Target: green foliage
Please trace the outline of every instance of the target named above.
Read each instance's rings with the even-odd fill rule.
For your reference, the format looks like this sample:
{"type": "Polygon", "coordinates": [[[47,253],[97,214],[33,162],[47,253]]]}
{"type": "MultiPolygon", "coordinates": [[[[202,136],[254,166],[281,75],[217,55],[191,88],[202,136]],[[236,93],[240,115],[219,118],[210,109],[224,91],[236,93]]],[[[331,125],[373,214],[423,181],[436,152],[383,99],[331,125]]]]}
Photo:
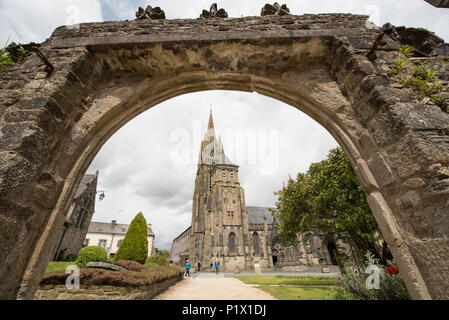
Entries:
{"type": "Polygon", "coordinates": [[[311,285],[315,286],[320,285],[339,285],[339,280],[335,277],[330,277],[308,276],[290,276],[278,275],[273,277],[261,276],[240,276],[236,278],[243,282],[247,284],[268,285],[311,285]]]}
{"type": "Polygon", "coordinates": [[[15,64],[11,57],[9,53],[4,51],[0,49],[0,67],[6,66],[7,65],[11,65],[15,64]]]}
{"type": "Polygon", "coordinates": [[[335,300],[332,289],[323,287],[299,287],[277,286],[258,286],[257,288],[264,291],[268,293],[272,296],[279,300],[335,300]]]}
{"type": "Polygon", "coordinates": [[[409,58],[413,56],[413,48],[406,46],[405,47],[401,47],[399,51],[400,57],[396,60],[395,65],[391,70],[393,74],[398,76],[399,81],[405,86],[413,89],[422,93],[427,97],[431,98],[432,102],[439,106],[443,111],[448,112],[448,105],[447,98],[442,95],[436,95],[442,92],[444,88],[441,82],[435,77],[435,71],[427,69],[426,67],[421,65],[417,62],[411,63],[409,58]],[[413,71],[411,71],[411,66],[413,67],[413,71]]]}
{"type": "Polygon", "coordinates": [[[77,258],[78,257],[72,254],[69,254],[65,259],[66,262],[72,262],[76,261],[77,258]]]}
{"type": "MultiPolygon", "coordinates": [[[[341,283],[341,287],[335,290],[335,298],[338,300],[410,300],[411,298],[406,287],[404,282],[401,277],[400,273],[394,274],[388,274],[385,270],[385,266],[381,265],[378,260],[373,257],[368,251],[366,257],[366,261],[362,264],[358,266],[351,266],[346,268],[344,273],[342,273],[341,283]],[[379,288],[368,289],[366,283],[367,279],[371,274],[370,272],[366,273],[368,266],[376,265],[379,269],[379,288]]],[[[389,262],[389,266],[393,266],[394,262],[389,262]]]]}
{"type": "Polygon", "coordinates": [[[145,263],[146,265],[155,266],[161,266],[168,265],[169,263],[166,257],[165,257],[161,255],[157,255],[149,257],[148,258],[145,263]]]}
{"type": "Polygon", "coordinates": [[[414,49],[411,47],[407,45],[405,46],[401,46],[399,50],[400,54],[401,54],[408,58],[412,57],[414,54],[414,49]]]}
{"type": "Polygon", "coordinates": [[[307,233],[319,230],[331,240],[336,240],[340,239],[350,244],[355,249],[355,253],[362,257],[367,249],[376,252],[373,243],[381,239],[381,235],[376,222],[366,200],[366,196],[348,159],[341,148],[337,148],[330,151],[326,159],[320,162],[312,164],[306,173],[299,173],[296,180],[290,179],[286,187],[276,193],[278,200],[276,204],[275,214],[279,227],[279,238],[285,242],[292,243],[297,241],[297,232],[307,233]]]}
{"type": "Polygon", "coordinates": [[[85,265],[89,262],[104,262],[108,263],[109,261],[105,248],[98,246],[88,246],[83,248],[79,251],[76,263],[80,268],[85,267],[85,265]]]}
{"type": "Polygon", "coordinates": [[[57,271],[64,270],[64,272],[69,265],[74,265],[74,262],[70,262],[66,261],[67,262],[54,261],[52,261],[48,263],[45,273],[49,273],[57,271]]]}
{"type": "Polygon", "coordinates": [[[129,260],[136,261],[142,264],[144,264],[147,258],[148,254],[147,224],[146,220],[141,212],[139,212],[132,221],[124,238],[117,252],[114,257],[114,261],[125,260],[129,260]]]}

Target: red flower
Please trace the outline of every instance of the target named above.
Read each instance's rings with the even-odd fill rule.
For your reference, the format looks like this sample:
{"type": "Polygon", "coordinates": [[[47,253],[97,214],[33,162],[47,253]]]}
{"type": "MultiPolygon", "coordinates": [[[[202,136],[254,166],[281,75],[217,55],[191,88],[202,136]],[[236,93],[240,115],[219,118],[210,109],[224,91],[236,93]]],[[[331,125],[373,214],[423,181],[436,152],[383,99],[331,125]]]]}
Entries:
{"type": "Polygon", "coordinates": [[[399,272],[399,270],[393,266],[389,266],[391,267],[388,267],[385,269],[386,273],[391,275],[398,274],[399,272]]]}

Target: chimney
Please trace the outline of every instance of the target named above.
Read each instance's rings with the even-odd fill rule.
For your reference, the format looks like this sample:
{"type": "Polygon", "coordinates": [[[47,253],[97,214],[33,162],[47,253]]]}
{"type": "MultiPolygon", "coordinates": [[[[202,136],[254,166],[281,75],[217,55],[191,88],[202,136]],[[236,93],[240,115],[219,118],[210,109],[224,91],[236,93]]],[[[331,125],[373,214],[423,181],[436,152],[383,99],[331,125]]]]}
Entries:
{"type": "Polygon", "coordinates": [[[117,220],[113,220],[110,222],[114,225],[118,224],[117,223],[117,220]]]}

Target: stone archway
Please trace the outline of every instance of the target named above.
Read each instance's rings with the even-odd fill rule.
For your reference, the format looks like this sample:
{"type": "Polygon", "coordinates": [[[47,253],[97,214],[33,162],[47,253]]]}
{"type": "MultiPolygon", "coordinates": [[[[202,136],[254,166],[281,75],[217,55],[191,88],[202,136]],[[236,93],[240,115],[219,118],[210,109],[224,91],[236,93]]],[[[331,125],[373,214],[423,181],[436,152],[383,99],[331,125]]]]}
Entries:
{"type": "Polygon", "coordinates": [[[2,72],[0,100],[0,160],[0,224],[10,226],[1,230],[0,298],[30,299],[39,283],[63,225],[65,212],[85,171],[103,144],[122,126],[140,113],[165,100],[186,93],[205,90],[235,90],[259,93],[287,103],[309,115],[329,131],[346,152],[364,188],[371,208],[413,297],[419,299],[448,298],[449,222],[447,218],[449,193],[448,164],[447,136],[438,137],[436,127],[442,123],[449,123],[449,115],[434,105],[420,103],[413,92],[395,86],[389,70],[400,44],[388,37],[386,46],[377,52],[378,59],[371,62],[365,56],[380,31],[365,28],[366,17],[346,14],[320,15],[251,17],[235,19],[183,20],[144,20],[83,24],[78,29],[58,28],[41,47],[41,51],[54,64],[55,70],[50,74],[45,73],[38,57],[34,56],[20,66],[12,66],[2,72]]]}

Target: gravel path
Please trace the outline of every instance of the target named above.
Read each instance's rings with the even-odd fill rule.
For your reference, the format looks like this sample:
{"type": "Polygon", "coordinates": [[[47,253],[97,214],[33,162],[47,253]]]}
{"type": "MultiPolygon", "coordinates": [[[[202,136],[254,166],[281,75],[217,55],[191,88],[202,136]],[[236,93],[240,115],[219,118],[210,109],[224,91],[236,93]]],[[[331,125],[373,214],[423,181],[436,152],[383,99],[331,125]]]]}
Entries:
{"type": "Polygon", "coordinates": [[[267,293],[244,283],[234,278],[216,277],[193,277],[182,280],[168,289],[168,290],[152,299],[155,300],[277,300],[267,293]]]}

